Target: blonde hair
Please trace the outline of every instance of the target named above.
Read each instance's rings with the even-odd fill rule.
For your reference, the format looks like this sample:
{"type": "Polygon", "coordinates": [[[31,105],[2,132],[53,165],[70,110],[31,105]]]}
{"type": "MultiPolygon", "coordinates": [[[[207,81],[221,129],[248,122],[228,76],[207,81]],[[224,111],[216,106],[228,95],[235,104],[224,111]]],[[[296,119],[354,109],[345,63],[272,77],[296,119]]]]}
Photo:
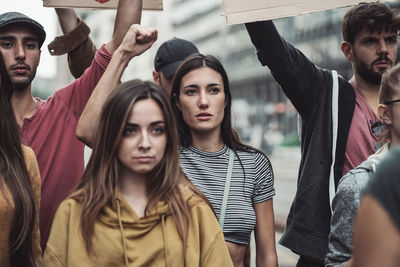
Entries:
{"type": "MultiPolygon", "coordinates": [[[[379,94],[379,104],[389,105],[390,103],[397,94],[400,93],[400,64],[398,64],[393,67],[382,74],[382,79],[379,94]]],[[[379,137],[380,141],[385,141],[391,138],[390,130],[391,126],[382,121],[383,125],[383,129],[379,137]]]]}

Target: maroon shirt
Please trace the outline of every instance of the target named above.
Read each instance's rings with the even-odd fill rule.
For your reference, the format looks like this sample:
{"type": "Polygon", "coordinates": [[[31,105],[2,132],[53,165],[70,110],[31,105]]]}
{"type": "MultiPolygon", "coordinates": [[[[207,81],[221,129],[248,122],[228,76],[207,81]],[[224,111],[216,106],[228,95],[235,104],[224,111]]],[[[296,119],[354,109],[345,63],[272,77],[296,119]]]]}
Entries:
{"type": "Polygon", "coordinates": [[[356,88],[354,88],[356,96],[356,103],[346,147],[345,157],[343,171],[344,176],[347,172],[356,167],[369,157],[371,154],[375,153],[374,145],[377,141],[377,137],[373,133],[370,126],[372,121],[374,122],[378,120],[373,110],[369,105],[364,98],[356,88]]]}
{"type": "Polygon", "coordinates": [[[62,200],[68,196],[73,188],[81,178],[84,168],[84,144],[79,141],[75,135],[78,120],[90,96],[109,63],[111,56],[104,46],[97,51],[94,59],[91,65],[80,78],[76,80],[71,84],[64,88],[59,90],[45,101],[38,99],[38,107],[36,112],[30,119],[24,119],[23,125],[21,131],[22,138],[24,143],[32,148],[37,158],[40,171],[42,184],[41,189],[40,216],[41,246],[44,251],[49,236],[52,220],[56,209],[62,200]]]}

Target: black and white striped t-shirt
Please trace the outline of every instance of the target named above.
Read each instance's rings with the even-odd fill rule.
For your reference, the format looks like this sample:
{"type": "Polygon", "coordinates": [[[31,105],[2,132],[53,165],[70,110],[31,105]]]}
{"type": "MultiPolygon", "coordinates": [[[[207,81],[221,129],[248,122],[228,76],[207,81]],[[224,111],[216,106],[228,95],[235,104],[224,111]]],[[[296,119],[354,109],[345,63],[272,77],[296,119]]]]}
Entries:
{"type": "MultiPolygon", "coordinates": [[[[251,233],[255,226],[256,222],[256,218],[253,204],[260,203],[269,199],[275,195],[275,191],[273,185],[273,174],[270,162],[262,153],[254,153],[239,151],[237,152],[245,170],[245,177],[238,158],[235,156],[232,175],[223,231],[226,241],[247,245],[249,241],[251,233]]],[[[220,215],[222,202],[229,159],[229,150],[227,146],[217,152],[208,152],[197,149],[194,147],[181,148],[181,164],[185,173],[189,178],[206,196],[213,206],[218,219],[220,215]]]]}

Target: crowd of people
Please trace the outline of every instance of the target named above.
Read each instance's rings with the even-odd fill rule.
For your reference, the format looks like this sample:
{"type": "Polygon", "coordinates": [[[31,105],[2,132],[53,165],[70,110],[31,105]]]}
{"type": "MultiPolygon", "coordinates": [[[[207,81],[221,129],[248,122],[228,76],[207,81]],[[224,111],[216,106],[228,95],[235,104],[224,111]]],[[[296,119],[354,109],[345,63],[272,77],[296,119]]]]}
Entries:
{"type": "MultiPolygon", "coordinates": [[[[0,227],[0,267],[69,266],[250,266],[250,237],[254,230],[256,267],[278,267],[278,258],[276,248],[273,203],[275,193],[273,168],[265,153],[242,142],[232,123],[232,100],[227,73],[218,57],[202,54],[192,42],[174,37],[159,46],[154,62],[153,82],[137,78],[120,83],[121,78],[129,62],[149,49],[157,41],[158,31],[141,25],[142,0],[119,0],[112,39],[97,49],[89,37],[90,28],[70,9],[56,9],[63,34],[48,45],[52,55],[67,54],[70,71],[76,80],[44,101],[32,96],[31,85],[36,73],[46,32],[38,22],[19,12],[0,13],[0,227]],[[93,150],[86,168],[83,157],[84,144],[93,150]]],[[[353,67],[353,76],[347,81],[335,71],[320,68],[281,36],[271,20],[244,24],[261,64],[267,66],[301,117],[301,160],[296,193],[280,243],[300,256],[296,267],[347,266],[400,266],[400,195],[399,164],[400,124],[396,120],[400,115],[400,65],[396,65],[400,17],[384,3],[361,3],[350,8],[344,16],[342,27],[343,39],[341,50],[353,67]]]]}

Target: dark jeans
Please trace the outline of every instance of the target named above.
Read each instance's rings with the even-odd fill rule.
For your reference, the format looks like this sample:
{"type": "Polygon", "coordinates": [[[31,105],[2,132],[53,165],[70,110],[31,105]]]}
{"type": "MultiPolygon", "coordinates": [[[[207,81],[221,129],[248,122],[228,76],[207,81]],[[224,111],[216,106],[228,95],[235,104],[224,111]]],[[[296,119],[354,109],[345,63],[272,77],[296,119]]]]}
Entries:
{"type": "Polygon", "coordinates": [[[324,263],[322,262],[318,262],[317,260],[313,260],[300,256],[300,257],[296,265],[296,267],[324,267],[324,263]]]}

